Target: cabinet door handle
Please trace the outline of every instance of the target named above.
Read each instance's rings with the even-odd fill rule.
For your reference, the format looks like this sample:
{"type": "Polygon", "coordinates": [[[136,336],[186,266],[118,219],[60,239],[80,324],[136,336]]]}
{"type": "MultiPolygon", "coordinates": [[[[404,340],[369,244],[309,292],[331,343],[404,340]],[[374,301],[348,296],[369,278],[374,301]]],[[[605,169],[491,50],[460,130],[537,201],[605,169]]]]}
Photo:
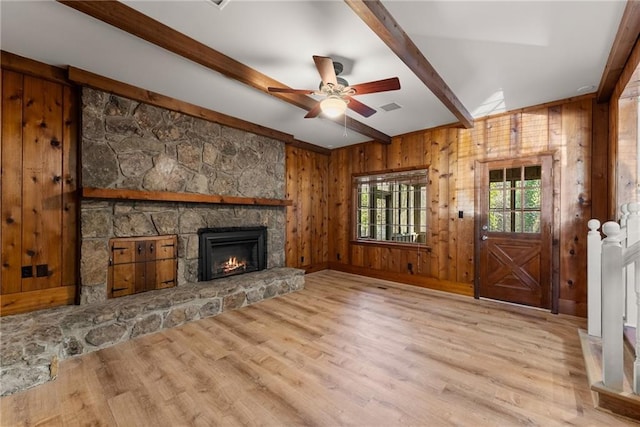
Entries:
{"type": "Polygon", "coordinates": [[[142,246],[143,245],[139,244],[137,250],[138,250],[138,254],[141,254],[142,252],[142,246]]]}
{"type": "Polygon", "coordinates": [[[152,255],[154,248],[153,244],[154,243],[150,244],[149,250],[152,255]]]}

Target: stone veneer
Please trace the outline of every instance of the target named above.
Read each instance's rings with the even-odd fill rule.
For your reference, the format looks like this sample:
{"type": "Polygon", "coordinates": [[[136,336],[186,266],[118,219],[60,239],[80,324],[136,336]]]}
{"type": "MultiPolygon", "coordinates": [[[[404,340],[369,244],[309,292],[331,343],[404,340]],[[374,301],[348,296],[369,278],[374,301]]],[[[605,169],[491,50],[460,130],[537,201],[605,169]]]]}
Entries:
{"type": "MultiPolygon", "coordinates": [[[[58,360],[106,347],[158,330],[171,327],[300,289],[304,286],[303,270],[284,268],[285,212],[283,207],[81,199],[80,305],[61,307],[1,318],[0,394],[5,395],[45,382],[55,376],[58,360]],[[110,238],[161,235],[178,234],[178,287],[107,300],[107,279],[110,238]],[[267,226],[267,270],[205,282],[197,282],[198,262],[198,228],[257,225],[267,226]]],[[[86,187],[176,192],[282,199],[285,193],[285,155],[283,142],[223,126],[207,121],[88,88],[83,88],[81,139],[82,163],[82,185],[86,187]]]]}
{"type": "Polygon", "coordinates": [[[141,335],[181,325],[186,322],[212,316],[269,298],[304,288],[304,271],[290,268],[276,268],[252,273],[224,278],[209,282],[201,282],[114,299],[100,303],[77,306],[66,306],[2,318],[2,345],[0,349],[0,395],[11,394],[48,381],[55,378],[58,360],[93,351],[135,338],[141,335]]]}
{"type": "MultiPolygon", "coordinates": [[[[282,199],[285,194],[285,154],[283,142],[88,88],[82,88],[82,185],[87,187],[177,192],[282,199]]],[[[103,301],[107,299],[108,242],[110,238],[178,234],[178,286],[197,281],[198,229],[233,226],[267,226],[267,268],[284,266],[285,224],[285,208],[280,207],[174,203],[169,202],[109,201],[82,199],[81,204],[81,304],[103,301]]]]}

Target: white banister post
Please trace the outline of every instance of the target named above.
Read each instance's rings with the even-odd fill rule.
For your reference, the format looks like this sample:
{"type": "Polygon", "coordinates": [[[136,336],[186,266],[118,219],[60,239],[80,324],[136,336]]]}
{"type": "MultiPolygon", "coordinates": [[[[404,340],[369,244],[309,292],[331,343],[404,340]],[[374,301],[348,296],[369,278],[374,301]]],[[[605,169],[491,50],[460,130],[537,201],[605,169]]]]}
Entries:
{"type": "Polygon", "coordinates": [[[619,222],[621,227],[625,227],[627,223],[627,219],[629,214],[628,205],[627,203],[621,205],[621,215],[620,220],[619,222]]]}
{"type": "Polygon", "coordinates": [[[616,391],[622,391],[623,383],[623,315],[622,311],[624,290],[623,286],[622,251],[620,236],[620,225],[612,220],[602,225],[602,230],[606,237],[602,242],[602,267],[601,271],[602,283],[602,335],[603,381],[605,386],[616,391]]]}
{"type": "Polygon", "coordinates": [[[587,263],[588,273],[587,277],[588,295],[587,299],[588,305],[588,334],[592,336],[601,337],[602,319],[602,314],[601,310],[602,304],[601,294],[602,296],[601,273],[601,236],[599,231],[600,223],[597,219],[592,219],[588,221],[587,252],[587,263]]]}
{"type": "MultiPolygon", "coordinates": [[[[635,394],[640,394],[640,296],[640,260],[636,259],[633,264],[633,278],[629,277],[629,271],[627,275],[627,322],[636,328],[635,358],[634,363],[633,389],[635,394]],[[635,290],[635,298],[632,297],[635,290]],[[633,279],[633,283],[628,282],[633,279]]],[[[640,203],[635,202],[628,205],[629,215],[627,223],[627,248],[640,240],[640,203]]],[[[631,264],[627,269],[632,270],[631,264]]]]}
{"type": "Polygon", "coordinates": [[[636,335],[634,368],[633,375],[633,390],[635,394],[640,394],[640,323],[640,260],[635,260],[635,289],[636,299],[635,298],[636,305],[636,327],[635,331],[636,335]]]}
{"type": "MultiPolygon", "coordinates": [[[[636,302],[636,287],[637,275],[634,271],[638,268],[636,263],[632,263],[626,266],[625,308],[625,324],[636,327],[638,326],[637,320],[638,310],[636,302]]],[[[626,224],[626,248],[630,247],[640,240],[640,203],[634,202],[627,205],[628,214],[626,224]]]]}

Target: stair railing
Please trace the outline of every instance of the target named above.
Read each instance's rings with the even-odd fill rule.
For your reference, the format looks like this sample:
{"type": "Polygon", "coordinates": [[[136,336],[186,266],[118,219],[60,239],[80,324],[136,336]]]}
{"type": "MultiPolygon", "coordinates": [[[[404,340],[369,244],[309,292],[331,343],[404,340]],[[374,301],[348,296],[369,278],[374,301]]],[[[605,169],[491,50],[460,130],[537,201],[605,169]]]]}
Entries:
{"type": "Polygon", "coordinates": [[[610,221],[603,224],[601,230],[606,237],[601,240],[598,230],[600,224],[598,220],[593,219],[588,222],[589,231],[587,236],[588,256],[588,333],[602,338],[603,384],[614,391],[622,391],[624,374],[624,341],[623,332],[625,324],[636,327],[636,357],[634,364],[633,391],[640,395],[640,327],[639,309],[640,303],[640,203],[630,203],[620,208],[623,215],[620,222],[610,221]]]}

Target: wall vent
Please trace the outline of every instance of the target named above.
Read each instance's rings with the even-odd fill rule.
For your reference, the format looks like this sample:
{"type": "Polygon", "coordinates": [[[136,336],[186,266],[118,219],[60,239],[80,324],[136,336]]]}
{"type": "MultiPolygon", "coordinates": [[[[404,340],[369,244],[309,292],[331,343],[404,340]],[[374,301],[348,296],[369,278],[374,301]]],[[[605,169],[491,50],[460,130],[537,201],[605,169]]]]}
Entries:
{"type": "Polygon", "coordinates": [[[383,110],[387,112],[388,112],[402,108],[401,106],[394,102],[387,104],[380,107],[383,110]]]}
{"type": "Polygon", "coordinates": [[[230,0],[208,0],[210,3],[216,7],[221,10],[228,4],[230,0]]]}

